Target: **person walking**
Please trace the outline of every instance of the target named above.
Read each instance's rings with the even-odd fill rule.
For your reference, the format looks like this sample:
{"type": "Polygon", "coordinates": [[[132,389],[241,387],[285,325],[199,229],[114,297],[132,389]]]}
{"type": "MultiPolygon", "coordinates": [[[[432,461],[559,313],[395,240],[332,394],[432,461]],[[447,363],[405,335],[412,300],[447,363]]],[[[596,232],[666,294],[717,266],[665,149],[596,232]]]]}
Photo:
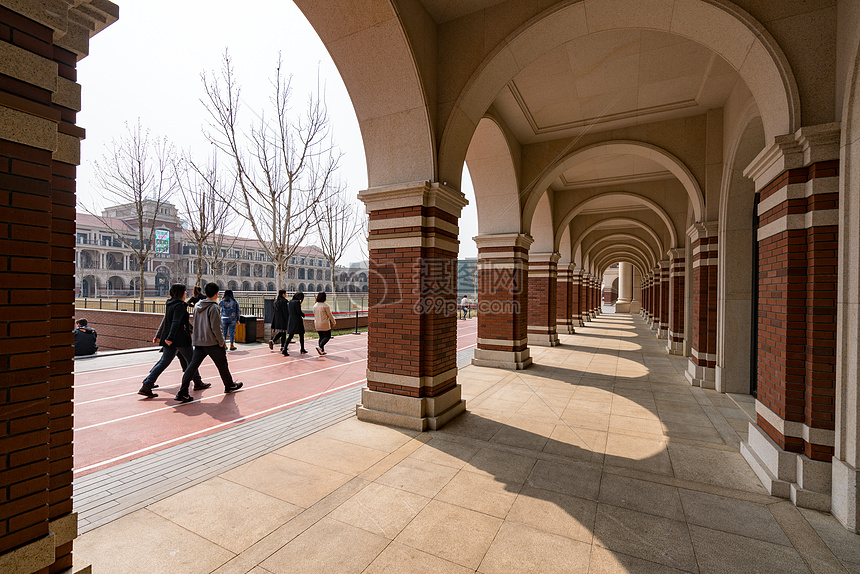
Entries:
{"type": "Polygon", "coordinates": [[[226,393],[230,393],[241,389],[244,383],[234,381],[228,367],[226,352],[226,341],[224,337],[217,299],[219,290],[218,284],[212,283],[207,283],[204,288],[205,299],[196,304],[193,321],[192,342],[194,349],[191,360],[184,373],[179,393],[175,396],[175,400],[184,403],[195,400],[188,394],[189,386],[193,375],[207,356],[211,358],[218,370],[226,393]]]}
{"type": "Polygon", "coordinates": [[[192,296],[186,302],[189,309],[193,311],[195,304],[204,298],[201,288],[197,284],[193,288],[192,296]]]}
{"type": "Polygon", "coordinates": [[[96,342],[97,338],[97,334],[95,330],[88,326],[88,320],[81,318],[76,321],[76,327],[73,332],[74,334],[74,342],[75,356],[83,356],[95,354],[98,348],[96,342]]]}
{"type": "MultiPolygon", "coordinates": [[[[161,345],[162,355],[143,382],[138,394],[152,399],[159,396],[152,390],[158,386],[156,382],[161,373],[171,364],[174,358],[178,355],[183,372],[187,370],[187,366],[191,362],[193,349],[192,348],[191,327],[188,310],[185,302],[186,286],[179,284],[173,284],[170,289],[164,317],[152,342],[161,345]]],[[[196,368],[192,375],[194,383],[193,390],[202,390],[209,388],[211,384],[203,382],[196,368]]]]}
{"type": "Polygon", "coordinates": [[[272,337],[269,342],[270,350],[273,350],[275,342],[280,341],[281,345],[280,351],[283,353],[285,346],[286,334],[288,322],[288,303],[285,290],[279,290],[276,300],[274,302],[272,312],[273,310],[271,329],[272,337]]]}
{"type": "Polygon", "coordinates": [[[304,334],[305,332],[303,320],[305,316],[301,308],[304,297],[304,293],[298,290],[288,304],[288,319],[287,328],[288,336],[283,346],[282,354],[289,357],[288,347],[294,335],[298,334],[300,343],[300,354],[306,354],[304,342],[304,334]]]}
{"type": "Polygon", "coordinates": [[[468,307],[469,303],[467,296],[464,295],[461,301],[461,306],[463,315],[462,319],[466,321],[468,311],[468,307]]]}
{"type": "Polygon", "coordinates": [[[230,350],[237,350],[234,344],[235,334],[235,330],[239,317],[239,305],[233,296],[233,291],[228,289],[224,291],[223,298],[219,304],[221,313],[221,320],[223,332],[223,338],[226,340],[229,336],[230,350]]]}
{"type": "Polygon", "coordinates": [[[330,307],[326,302],[327,296],[325,292],[321,290],[316,297],[316,301],[313,310],[315,328],[319,335],[319,342],[316,348],[318,354],[325,355],[325,345],[331,338],[331,332],[336,323],[330,307]]]}

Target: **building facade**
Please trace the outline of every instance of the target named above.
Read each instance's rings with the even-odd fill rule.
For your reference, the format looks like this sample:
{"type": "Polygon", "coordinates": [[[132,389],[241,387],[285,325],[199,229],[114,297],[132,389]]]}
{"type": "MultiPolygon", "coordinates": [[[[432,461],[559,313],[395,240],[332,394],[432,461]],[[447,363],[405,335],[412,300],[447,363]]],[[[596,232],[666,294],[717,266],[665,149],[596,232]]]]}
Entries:
{"type": "MultiPolygon", "coordinates": [[[[202,283],[214,281],[223,289],[251,292],[273,292],[284,287],[289,293],[297,290],[311,292],[332,291],[332,275],[330,266],[320,250],[313,246],[299,248],[289,260],[283,286],[277,286],[275,265],[257,240],[240,237],[219,237],[203,247],[209,253],[198,263],[198,247],[191,233],[184,229],[176,207],[168,203],[160,206],[156,219],[159,246],[144,266],[144,293],[156,296],[164,296],[172,283],[180,282],[190,286],[196,284],[198,264],[203,266],[202,283]],[[213,259],[213,249],[220,249],[220,256],[213,259]]],[[[78,212],[75,223],[75,293],[77,297],[132,297],[139,294],[139,263],[131,244],[136,241],[135,216],[129,207],[116,206],[106,210],[100,217],[78,212]]]]}

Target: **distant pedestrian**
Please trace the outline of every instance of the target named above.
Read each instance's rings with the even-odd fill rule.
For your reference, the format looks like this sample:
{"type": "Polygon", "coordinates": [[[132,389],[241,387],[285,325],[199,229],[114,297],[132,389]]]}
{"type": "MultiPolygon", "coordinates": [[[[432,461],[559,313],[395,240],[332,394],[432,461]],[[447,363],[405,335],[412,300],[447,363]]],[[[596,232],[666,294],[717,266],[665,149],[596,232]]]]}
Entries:
{"type": "Polygon", "coordinates": [[[280,341],[281,345],[280,351],[283,353],[285,346],[286,334],[288,322],[288,303],[285,290],[279,290],[277,297],[274,302],[272,310],[273,311],[271,329],[272,337],[269,342],[270,351],[274,349],[274,343],[280,341]]]}
{"type": "MultiPolygon", "coordinates": [[[[152,391],[157,387],[156,382],[161,373],[171,364],[173,359],[178,355],[183,372],[187,370],[188,365],[191,361],[193,352],[192,346],[191,327],[189,320],[189,313],[185,302],[186,286],[179,284],[173,284],[170,289],[170,298],[167,302],[164,318],[152,342],[162,345],[162,355],[143,382],[138,394],[152,399],[159,396],[152,391]]],[[[209,388],[211,384],[203,382],[196,368],[192,375],[194,383],[194,390],[202,390],[209,388]]]]}
{"type": "Polygon", "coordinates": [[[319,335],[319,342],[316,348],[317,352],[321,355],[325,355],[326,353],[324,348],[326,343],[331,339],[331,333],[336,323],[330,307],[326,302],[327,296],[325,292],[319,292],[316,298],[316,302],[313,308],[315,328],[319,335]]]}
{"type": "Polygon", "coordinates": [[[175,400],[185,403],[193,400],[188,391],[193,374],[199,367],[206,356],[210,357],[217,366],[226,394],[240,389],[244,383],[234,381],[228,367],[226,352],[226,342],[223,333],[217,299],[219,288],[216,283],[209,283],[203,288],[206,298],[198,303],[195,308],[193,324],[192,341],[194,348],[191,360],[184,373],[181,386],[175,400]]]}
{"type": "Polygon", "coordinates": [[[466,321],[468,311],[469,303],[467,296],[464,295],[461,301],[461,305],[463,317],[461,318],[466,321]]]}
{"type": "Polygon", "coordinates": [[[305,332],[303,320],[305,316],[301,308],[304,297],[304,293],[298,290],[288,304],[288,320],[287,327],[288,337],[283,347],[282,355],[289,356],[288,347],[294,335],[298,334],[300,343],[300,354],[306,354],[304,342],[304,334],[305,332]]]}
{"type": "Polygon", "coordinates": [[[225,340],[229,338],[230,350],[236,350],[234,343],[236,325],[239,319],[239,305],[233,296],[233,291],[228,289],[224,291],[223,298],[219,304],[221,312],[221,320],[223,332],[223,336],[225,340]]]}
{"type": "Polygon", "coordinates": [[[85,356],[95,354],[99,346],[96,344],[97,334],[95,330],[89,327],[87,319],[80,318],[76,322],[76,327],[73,332],[74,334],[74,340],[75,356],[85,356]]]}
{"type": "Polygon", "coordinates": [[[193,309],[197,303],[204,298],[201,288],[197,284],[193,288],[192,298],[191,296],[186,302],[186,304],[193,313],[193,309]]]}

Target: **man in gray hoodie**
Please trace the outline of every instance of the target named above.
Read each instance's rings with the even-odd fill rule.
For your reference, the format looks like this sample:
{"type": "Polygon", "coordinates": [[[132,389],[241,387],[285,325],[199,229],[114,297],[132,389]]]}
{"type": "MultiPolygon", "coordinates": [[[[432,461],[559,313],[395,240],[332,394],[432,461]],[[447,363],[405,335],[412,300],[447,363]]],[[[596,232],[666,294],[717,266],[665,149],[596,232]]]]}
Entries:
{"type": "Polygon", "coordinates": [[[183,375],[181,387],[175,398],[178,402],[186,403],[194,400],[189,393],[189,388],[192,377],[206,356],[210,357],[218,369],[226,393],[237,391],[244,385],[240,382],[234,382],[227,363],[225,339],[222,332],[220,308],[217,299],[219,288],[216,283],[207,283],[204,288],[206,298],[196,303],[193,319],[192,343],[194,347],[192,358],[183,375]]]}

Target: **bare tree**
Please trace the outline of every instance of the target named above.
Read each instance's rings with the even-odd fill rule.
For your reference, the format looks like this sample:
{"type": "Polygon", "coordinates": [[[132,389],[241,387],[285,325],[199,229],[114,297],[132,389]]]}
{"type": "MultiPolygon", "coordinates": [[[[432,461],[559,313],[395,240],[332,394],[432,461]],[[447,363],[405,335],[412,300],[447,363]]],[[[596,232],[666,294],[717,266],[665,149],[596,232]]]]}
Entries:
{"type": "Polygon", "coordinates": [[[225,53],[221,75],[217,78],[202,77],[206,94],[203,103],[211,117],[209,139],[232,162],[237,184],[236,200],[230,204],[241,219],[248,224],[267,255],[275,263],[278,286],[282,288],[288,260],[316,227],[315,205],[328,199],[339,186],[335,176],[341,156],[332,143],[329,119],[326,106],[319,93],[312,93],[302,114],[294,116],[290,110],[291,76],[283,73],[280,57],[277,65],[269,116],[263,111],[254,111],[257,121],[250,125],[250,132],[243,132],[240,126],[240,90],[229,54],[225,53]]]}
{"type": "Polygon", "coordinates": [[[217,270],[223,267],[231,260],[236,237],[227,233],[233,226],[236,216],[229,204],[234,200],[236,186],[234,177],[230,182],[225,181],[224,167],[219,169],[217,154],[213,156],[205,165],[198,165],[187,156],[175,165],[176,178],[181,195],[182,212],[191,244],[195,246],[196,277],[196,285],[201,285],[204,268],[208,267],[217,280],[217,270]]]}
{"type": "Polygon", "coordinates": [[[320,245],[320,249],[328,263],[332,274],[332,292],[337,293],[337,284],[335,270],[336,263],[340,260],[362,230],[362,222],[356,211],[355,206],[349,204],[341,191],[325,203],[317,204],[316,209],[318,222],[316,232],[320,245]]]}
{"type": "Polygon", "coordinates": [[[97,214],[95,209],[82,206],[83,210],[97,218],[123,246],[131,250],[139,271],[139,285],[141,306],[144,301],[144,276],[147,264],[156,252],[160,252],[161,246],[156,244],[156,229],[162,227],[159,223],[162,207],[169,199],[175,187],[175,180],[171,169],[174,162],[174,151],[165,138],[151,138],[149,130],[143,130],[139,120],[135,127],[126,126],[126,133],[119,140],[115,139],[100,160],[94,163],[95,173],[102,192],[102,198],[112,206],[97,214]]]}

